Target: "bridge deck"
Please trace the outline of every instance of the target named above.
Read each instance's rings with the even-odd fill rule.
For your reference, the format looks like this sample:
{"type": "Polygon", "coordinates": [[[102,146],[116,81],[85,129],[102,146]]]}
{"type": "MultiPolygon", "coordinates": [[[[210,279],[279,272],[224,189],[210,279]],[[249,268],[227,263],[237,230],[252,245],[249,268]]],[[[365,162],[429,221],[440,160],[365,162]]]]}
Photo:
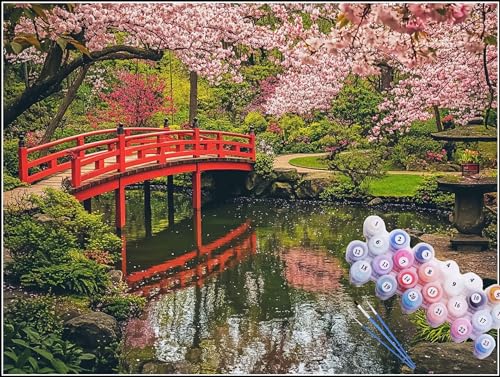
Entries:
{"type": "MultiPolygon", "coordinates": [[[[18,198],[32,194],[42,194],[46,188],[62,189],[64,179],[71,179],[71,168],[64,171],[53,175],[47,178],[25,187],[19,187],[3,193],[4,207],[16,204],[18,198]]],[[[207,160],[207,158],[219,161],[229,161],[252,162],[247,159],[234,157],[230,158],[217,158],[217,155],[209,154],[197,158],[189,157],[168,158],[168,163],[194,163],[207,160]]],[[[86,182],[84,187],[91,186],[121,174],[117,172],[110,172],[99,176],[86,182]]],[[[128,169],[127,173],[149,168],[154,169],[158,164],[153,162],[137,165],[132,169],[128,169]]],[[[81,167],[82,173],[86,173],[94,170],[91,165],[81,167]]],[[[105,166],[115,163],[115,158],[112,157],[104,161],[105,166]]],[[[135,156],[128,156],[125,161],[134,160],[135,156]]]]}

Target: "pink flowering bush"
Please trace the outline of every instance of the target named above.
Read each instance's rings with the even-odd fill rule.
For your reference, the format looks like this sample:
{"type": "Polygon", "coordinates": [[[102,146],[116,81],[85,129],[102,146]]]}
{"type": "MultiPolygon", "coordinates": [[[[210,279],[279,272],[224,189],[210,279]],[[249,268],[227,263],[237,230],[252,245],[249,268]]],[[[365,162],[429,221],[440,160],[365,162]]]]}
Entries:
{"type": "Polygon", "coordinates": [[[446,160],[446,156],[447,154],[445,149],[440,150],[442,151],[436,152],[430,151],[430,150],[426,152],[425,158],[427,162],[442,162],[446,160]]]}

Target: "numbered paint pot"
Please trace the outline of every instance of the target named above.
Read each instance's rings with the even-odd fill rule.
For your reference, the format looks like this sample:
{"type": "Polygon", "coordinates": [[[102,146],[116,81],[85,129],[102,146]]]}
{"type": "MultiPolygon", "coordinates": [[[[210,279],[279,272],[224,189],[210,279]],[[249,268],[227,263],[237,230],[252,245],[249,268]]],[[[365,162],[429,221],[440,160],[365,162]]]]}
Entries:
{"type": "Polygon", "coordinates": [[[393,275],[383,275],[378,278],[376,282],[375,291],[376,294],[380,299],[385,300],[390,298],[396,293],[397,289],[397,282],[393,275]]]}
{"type": "Polygon", "coordinates": [[[384,220],[378,216],[374,215],[369,215],[365,220],[363,224],[363,234],[366,239],[370,238],[374,235],[380,233],[385,233],[387,232],[384,220]]]}
{"type": "Polygon", "coordinates": [[[410,246],[410,237],[407,232],[401,229],[393,229],[389,234],[390,250],[395,251],[402,249],[408,249],[410,246]]]}
{"type": "Polygon", "coordinates": [[[442,273],[445,277],[453,275],[457,275],[460,274],[459,266],[458,265],[455,261],[451,260],[446,260],[448,261],[440,261],[439,266],[442,273]]]}
{"type": "Polygon", "coordinates": [[[472,332],[472,326],[469,320],[465,318],[459,318],[454,320],[451,324],[450,332],[452,341],[457,342],[455,343],[460,343],[468,339],[472,332]]]}
{"type": "Polygon", "coordinates": [[[474,350],[473,352],[475,357],[479,359],[483,359],[489,356],[495,348],[496,344],[495,340],[490,334],[484,334],[475,339],[474,344],[474,350]]]}
{"type": "Polygon", "coordinates": [[[365,259],[368,254],[368,250],[367,245],[365,242],[358,240],[354,240],[349,243],[346,249],[346,261],[350,263],[352,263],[360,260],[365,259]]]}
{"type": "Polygon", "coordinates": [[[418,267],[418,276],[420,281],[422,285],[438,280],[440,277],[440,270],[434,262],[429,262],[423,264],[418,267]]]}
{"type": "Polygon", "coordinates": [[[399,272],[397,276],[397,280],[399,288],[403,291],[412,288],[416,286],[418,281],[418,278],[415,272],[411,269],[404,269],[399,272]]]}
{"type": "Polygon", "coordinates": [[[447,320],[448,312],[447,307],[441,302],[431,304],[428,308],[426,312],[426,317],[427,321],[431,327],[435,328],[443,324],[447,320]]]}
{"type": "Polygon", "coordinates": [[[378,233],[374,235],[368,240],[367,244],[370,255],[375,256],[381,255],[389,251],[389,239],[388,234],[389,233],[386,232],[382,233],[378,233]]]}
{"type": "Polygon", "coordinates": [[[350,269],[350,280],[352,284],[356,286],[360,286],[364,284],[369,281],[372,273],[372,269],[370,263],[364,260],[354,262],[350,269]]]}
{"type": "Polygon", "coordinates": [[[404,313],[409,314],[415,312],[422,304],[422,295],[419,290],[415,288],[412,288],[407,290],[402,294],[401,299],[401,307],[404,313]]]}
{"type": "Polygon", "coordinates": [[[396,251],[393,256],[393,260],[394,268],[397,272],[401,270],[406,269],[412,266],[414,261],[414,257],[411,251],[406,249],[403,249],[396,251]]]}
{"type": "Polygon", "coordinates": [[[486,294],[481,290],[479,290],[474,292],[467,296],[467,302],[470,310],[474,312],[475,311],[483,309],[487,304],[487,299],[486,294]]]}
{"type": "Polygon", "coordinates": [[[495,329],[499,329],[500,327],[500,304],[493,306],[492,311],[491,309],[492,322],[493,320],[492,327],[495,329]]]}
{"type": "Polygon", "coordinates": [[[423,264],[431,261],[434,259],[435,253],[434,248],[430,245],[426,243],[418,243],[418,244],[414,246],[412,250],[414,255],[415,261],[420,264],[423,264]]]}
{"type": "Polygon", "coordinates": [[[462,296],[455,296],[457,297],[452,297],[448,300],[447,305],[448,312],[449,316],[455,319],[458,318],[462,317],[467,313],[468,307],[466,299],[462,296]]]}
{"type": "Polygon", "coordinates": [[[423,298],[426,303],[431,304],[438,302],[442,299],[443,295],[443,290],[440,283],[435,281],[436,282],[430,282],[423,286],[422,290],[422,294],[423,298]]]}
{"type": "Polygon", "coordinates": [[[472,316],[471,321],[472,326],[474,334],[481,334],[486,332],[491,329],[493,324],[493,320],[489,309],[484,309],[475,312],[472,316]]]}
{"type": "Polygon", "coordinates": [[[374,272],[376,276],[386,275],[387,274],[393,269],[393,266],[392,255],[388,253],[386,254],[380,255],[375,257],[372,261],[372,269],[374,272]]]}
{"type": "Polygon", "coordinates": [[[476,274],[472,272],[468,272],[462,275],[464,283],[464,287],[467,294],[477,291],[479,291],[483,289],[483,280],[476,274]]]}
{"type": "Polygon", "coordinates": [[[486,289],[486,293],[489,301],[492,305],[500,304],[500,285],[496,284],[490,286],[486,289]]]}
{"type": "Polygon", "coordinates": [[[446,293],[447,297],[454,297],[462,294],[464,290],[464,281],[462,275],[461,275],[455,274],[457,275],[444,275],[447,276],[443,284],[443,288],[445,293],[446,293]]]}

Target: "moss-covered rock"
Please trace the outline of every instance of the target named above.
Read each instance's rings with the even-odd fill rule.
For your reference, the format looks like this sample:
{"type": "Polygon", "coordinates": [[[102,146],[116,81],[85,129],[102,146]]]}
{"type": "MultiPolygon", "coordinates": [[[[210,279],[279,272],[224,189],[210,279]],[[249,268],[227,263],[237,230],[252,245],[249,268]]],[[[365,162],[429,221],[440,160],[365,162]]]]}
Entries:
{"type": "Polygon", "coordinates": [[[317,199],[320,195],[325,189],[329,185],[330,181],[325,178],[318,178],[305,176],[299,183],[296,188],[295,191],[297,198],[302,199],[317,199]]]}
{"type": "Polygon", "coordinates": [[[294,183],[298,181],[300,178],[296,168],[275,168],[274,171],[276,178],[277,181],[280,182],[294,183]]]}
{"type": "Polygon", "coordinates": [[[85,349],[93,349],[103,345],[108,345],[119,340],[120,336],[120,331],[117,320],[113,317],[107,314],[100,312],[91,312],[71,319],[64,324],[64,329],[63,334],[64,338],[71,341],[85,349]]]}
{"type": "Polygon", "coordinates": [[[291,184],[286,182],[274,182],[271,187],[271,191],[270,192],[271,196],[277,198],[290,199],[295,198],[294,190],[293,189],[291,184]]]}

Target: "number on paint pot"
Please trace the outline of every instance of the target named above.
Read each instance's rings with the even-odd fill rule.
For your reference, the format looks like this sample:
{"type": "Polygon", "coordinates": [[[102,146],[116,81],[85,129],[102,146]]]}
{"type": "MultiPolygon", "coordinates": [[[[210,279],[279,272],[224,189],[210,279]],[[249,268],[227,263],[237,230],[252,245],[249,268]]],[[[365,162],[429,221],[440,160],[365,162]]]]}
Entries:
{"type": "Polygon", "coordinates": [[[400,245],[404,243],[405,241],[405,237],[403,235],[399,234],[395,237],[395,240],[396,244],[400,245]]]}
{"type": "Polygon", "coordinates": [[[434,269],[429,267],[429,269],[428,267],[425,271],[425,273],[427,276],[431,276],[433,274],[434,270],[434,269]]]}
{"type": "Polygon", "coordinates": [[[389,268],[390,266],[389,262],[385,260],[382,260],[379,265],[381,269],[385,270],[389,268]]]}
{"type": "Polygon", "coordinates": [[[366,272],[368,268],[368,265],[367,264],[363,264],[360,266],[360,270],[364,271],[366,272]]]}
{"type": "Polygon", "coordinates": [[[466,334],[468,329],[466,329],[468,328],[462,325],[460,325],[457,330],[457,332],[461,335],[462,335],[466,334]]]}
{"type": "Polygon", "coordinates": [[[363,249],[360,247],[355,247],[353,250],[353,255],[357,257],[359,257],[363,255],[363,249]]]}
{"type": "Polygon", "coordinates": [[[442,316],[444,312],[442,308],[440,307],[438,307],[434,309],[434,314],[438,316],[442,316]]]}
{"type": "Polygon", "coordinates": [[[483,339],[483,342],[482,340],[481,344],[484,348],[488,348],[490,346],[490,342],[489,339],[483,339]]]}
{"type": "Polygon", "coordinates": [[[483,324],[487,322],[487,318],[485,316],[481,316],[478,320],[479,323],[482,324],[483,324]]]}
{"type": "Polygon", "coordinates": [[[422,257],[423,259],[427,259],[431,256],[431,252],[429,250],[425,249],[422,253],[422,257]]]}
{"type": "Polygon", "coordinates": [[[385,282],[382,287],[382,289],[384,292],[388,292],[392,290],[392,284],[388,282],[385,282]]]}
{"type": "Polygon", "coordinates": [[[375,242],[376,246],[380,246],[382,243],[383,242],[379,239],[376,239],[375,242]]]}
{"type": "Polygon", "coordinates": [[[428,291],[427,289],[428,296],[432,298],[437,296],[438,292],[438,290],[434,287],[429,287],[428,291]]]}
{"type": "Polygon", "coordinates": [[[454,282],[453,280],[452,285],[454,288],[457,284],[457,282],[455,281],[454,282]]]}
{"type": "Polygon", "coordinates": [[[450,268],[451,264],[452,263],[448,263],[446,264],[447,268],[450,268]]]}
{"type": "Polygon", "coordinates": [[[404,276],[403,274],[402,281],[406,284],[411,284],[413,281],[413,279],[411,275],[407,274],[405,274],[404,276]]]}
{"type": "Polygon", "coordinates": [[[480,295],[476,293],[471,296],[471,301],[476,304],[478,304],[481,300],[481,295],[480,295]]]}
{"type": "Polygon", "coordinates": [[[404,266],[403,267],[407,265],[408,265],[409,261],[408,258],[404,257],[403,257],[401,258],[400,258],[399,262],[400,266],[404,266]]]}
{"type": "Polygon", "coordinates": [[[455,308],[460,309],[461,305],[459,301],[455,301],[454,306],[455,308]]]}
{"type": "Polygon", "coordinates": [[[500,300],[500,289],[497,289],[494,293],[495,299],[500,300]]]}
{"type": "Polygon", "coordinates": [[[410,292],[408,296],[411,302],[412,301],[416,301],[418,296],[417,295],[415,292],[410,292]]]}

